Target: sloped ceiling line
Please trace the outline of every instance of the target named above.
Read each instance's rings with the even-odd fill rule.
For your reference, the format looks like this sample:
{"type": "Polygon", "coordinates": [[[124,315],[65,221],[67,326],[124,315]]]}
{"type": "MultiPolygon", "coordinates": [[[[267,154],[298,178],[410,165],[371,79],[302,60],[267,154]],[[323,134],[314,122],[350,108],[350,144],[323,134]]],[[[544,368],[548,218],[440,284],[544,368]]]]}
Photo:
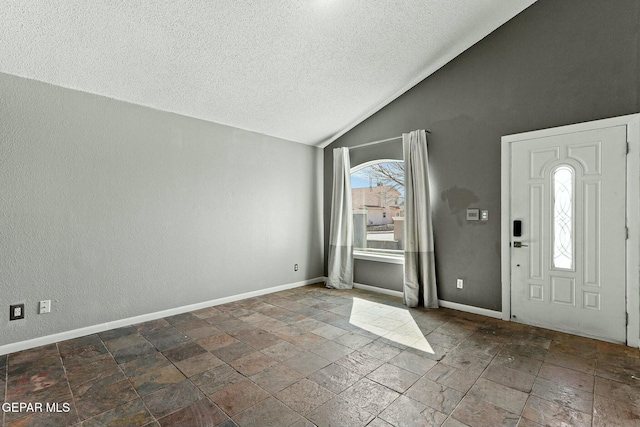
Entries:
{"type": "Polygon", "coordinates": [[[7,0],[0,5],[3,24],[0,28],[1,72],[261,133],[310,145],[325,146],[387,104],[533,3],[535,0],[405,0],[400,8],[396,1],[315,0],[303,1],[271,0],[267,1],[153,0],[130,1],[126,0],[87,2],[83,0],[7,0]]]}

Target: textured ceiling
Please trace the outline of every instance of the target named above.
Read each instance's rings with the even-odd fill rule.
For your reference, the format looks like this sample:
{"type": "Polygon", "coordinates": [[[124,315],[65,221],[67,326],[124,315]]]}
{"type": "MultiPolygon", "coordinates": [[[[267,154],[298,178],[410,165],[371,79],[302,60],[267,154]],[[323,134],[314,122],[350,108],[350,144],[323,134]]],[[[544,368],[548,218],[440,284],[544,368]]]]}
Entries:
{"type": "Polygon", "coordinates": [[[323,145],[350,129],[527,7],[536,0],[297,0],[234,0],[223,1],[201,0],[3,0],[0,4],[0,72],[11,74],[236,127],[312,145],[323,145]]]}

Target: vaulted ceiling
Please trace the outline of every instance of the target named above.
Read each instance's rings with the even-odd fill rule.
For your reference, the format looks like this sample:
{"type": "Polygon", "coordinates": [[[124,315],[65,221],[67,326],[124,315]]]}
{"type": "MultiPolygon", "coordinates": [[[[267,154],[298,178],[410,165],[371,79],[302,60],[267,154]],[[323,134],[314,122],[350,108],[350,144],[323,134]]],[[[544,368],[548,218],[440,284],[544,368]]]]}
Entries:
{"type": "Polygon", "coordinates": [[[349,130],[533,3],[536,0],[261,0],[95,0],[7,0],[0,3],[0,72],[15,75],[112,98],[312,145],[325,145],[349,130]]]}

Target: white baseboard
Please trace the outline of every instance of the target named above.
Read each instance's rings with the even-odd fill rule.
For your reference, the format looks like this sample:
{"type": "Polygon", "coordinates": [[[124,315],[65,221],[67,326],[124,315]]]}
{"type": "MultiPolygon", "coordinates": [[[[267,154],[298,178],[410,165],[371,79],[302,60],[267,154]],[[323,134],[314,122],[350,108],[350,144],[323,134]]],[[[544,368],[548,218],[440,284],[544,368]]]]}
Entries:
{"type": "MultiPolygon", "coordinates": [[[[439,300],[439,305],[442,307],[485,316],[498,319],[502,319],[502,312],[487,309],[443,300],[439,300]]],[[[401,292],[364,284],[354,283],[354,288],[385,294],[402,298],[404,294],[401,292]]],[[[637,349],[640,345],[639,340],[634,340],[628,339],[627,344],[626,345],[637,349]]],[[[542,327],[549,328],[549,326],[539,325],[542,327]]],[[[570,334],[574,332],[566,332],[570,334]]],[[[323,279],[326,281],[326,277],[323,279]]]]}
{"type": "MultiPolygon", "coordinates": [[[[495,311],[487,309],[443,300],[438,300],[439,304],[441,307],[454,309],[460,311],[472,313],[500,319],[502,318],[502,312],[495,311]]],[[[375,292],[398,297],[403,298],[403,292],[391,290],[374,286],[366,285],[358,283],[354,283],[354,288],[375,292]]]]}
{"type": "Polygon", "coordinates": [[[354,288],[383,294],[402,298],[403,296],[403,292],[391,290],[390,289],[382,288],[374,286],[366,285],[358,283],[354,283],[354,288]]]}
{"type": "Polygon", "coordinates": [[[131,325],[141,323],[205,308],[286,290],[313,284],[324,281],[323,277],[315,278],[293,283],[272,287],[231,296],[175,308],[160,311],[90,326],[54,334],[0,346],[0,355],[8,354],[54,343],[131,325]]]}
{"type": "Polygon", "coordinates": [[[439,300],[439,304],[441,307],[454,309],[460,311],[462,311],[485,316],[500,319],[502,318],[502,311],[496,311],[478,307],[442,300],[439,300]]]}

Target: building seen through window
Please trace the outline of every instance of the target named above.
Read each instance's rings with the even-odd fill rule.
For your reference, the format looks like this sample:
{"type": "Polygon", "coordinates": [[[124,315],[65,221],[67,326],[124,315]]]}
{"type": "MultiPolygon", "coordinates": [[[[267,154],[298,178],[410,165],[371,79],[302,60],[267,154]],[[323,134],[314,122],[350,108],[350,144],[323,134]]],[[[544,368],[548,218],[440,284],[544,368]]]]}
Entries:
{"type": "Polygon", "coordinates": [[[367,163],[352,168],[351,173],[354,231],[354,247],[356,251],[362,251],[392,254],[402,254],[404,247],[404,162],[396,160],[383,160],[367,163]]]}

